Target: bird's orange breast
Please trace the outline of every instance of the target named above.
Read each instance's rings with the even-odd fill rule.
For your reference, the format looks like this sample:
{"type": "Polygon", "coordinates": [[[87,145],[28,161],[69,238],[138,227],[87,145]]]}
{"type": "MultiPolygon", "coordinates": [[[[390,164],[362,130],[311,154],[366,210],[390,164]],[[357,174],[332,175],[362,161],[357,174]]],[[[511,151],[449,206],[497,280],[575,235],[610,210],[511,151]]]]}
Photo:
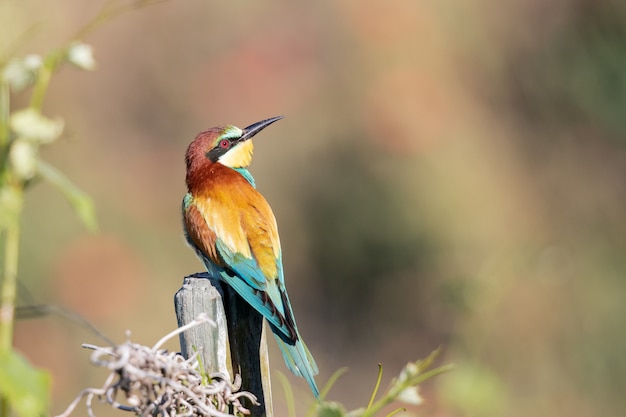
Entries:
{"type": "Polygon", "coordinates": [[[227,248],[234,254],[239,254],[249,259],[255,259],[264,276],[268,279],[274,279],[278,277],[278,273],[280,253],[280,245],[275,218],[268,203],[264,198],[244,177],[234,170],[217,163],[208,167],[201,184],[189,184],[190,191],[194,198],[194,204],[206,223],[209,231],[199,238],[204,244],[200,246],[211,259],[215,254],[215,240],[211,241],[213,237],[222,241],[227,248]]]}

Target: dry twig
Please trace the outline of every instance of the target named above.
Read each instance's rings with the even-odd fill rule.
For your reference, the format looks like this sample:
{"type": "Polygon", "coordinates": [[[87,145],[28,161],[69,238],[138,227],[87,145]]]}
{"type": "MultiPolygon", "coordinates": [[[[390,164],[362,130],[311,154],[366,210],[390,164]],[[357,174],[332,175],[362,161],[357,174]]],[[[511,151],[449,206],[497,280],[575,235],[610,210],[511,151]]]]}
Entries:
{"type": "Polygon", "coordinates": [[[207,376],[200,368],[196,355],[188,359],[183,358],[179,353],[169,352],[159,348],[165,341],[194,326],[207,322],[212,322],[204,313],[187,325],[179,328],[158,341],[152,348],[130,342],[128,334],[125,343],[113,347],[83,346],[94,350],[90,360],[93,365],[105,367],[111,371],[101,388],[88,388],[82,391],[63,413],[56,417],[68,417],[84,398],[89,417],[95,417],[91,403],[95,398],[121,410],[130,411],[140,416],[206,416],[223,417],[250,414],[240,401],[241,397],[249,398],[251,403],[258,404],[254,395],[244,391],[238,392],[241,386],[241,380],[238,374],[232,384],[228,375],[220,373],[212,373],[207,376]],[[118,402],[117,397],[121,391],[125,397],[125,404],[118,402]]]}

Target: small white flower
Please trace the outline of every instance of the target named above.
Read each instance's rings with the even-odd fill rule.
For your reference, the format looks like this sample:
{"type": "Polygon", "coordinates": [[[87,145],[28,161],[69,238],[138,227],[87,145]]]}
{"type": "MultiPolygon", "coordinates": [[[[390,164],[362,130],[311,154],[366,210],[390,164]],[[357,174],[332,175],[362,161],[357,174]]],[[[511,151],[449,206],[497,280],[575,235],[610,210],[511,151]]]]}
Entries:
{"type": "Polygon", "coordinates": [[[77,42],[70,45],[67,53],[67,57],[68,61],[77,67],[81,69],[88,70],[95,70],[96,64],[94,57],[93,50],[92,46],[81,42],[77,42]]]}
{"type": "Polygon", "coordinates": [[[51,119],[44,116],[38,111],[31,108],[27,108],[13,113],[10,118],[10,127],[17,136],[23,138],[42,144],[49,143],[57,139],[63,131],[64,125],[63,120],[59,118],[51,119]]]}
{"type": "Polygon", "coordinates": [[[30,55],[26,55],[23,59],[23,64],[28,70],[35,71],[39,69],[42,65],[43,61],[40,55],[32,54],[28,54],[30,55]]]}
{"type": "Polygon", "coordinates": [[[411,386],[401,391],[397,398],[400,401],[409,404],[415,405],[419,405],[423,403],[423,398],[420,396],[419,391],[417,386],[411,386]]]}
{"type": "Polygon", "coordinates": [[[400,382],[404,382],[418,375],[419,373],[419,369],[416,363],[410,362],[401,370],[398,380],[400,382]]]}
{"type": "Polygon", "coordinates": [[[33,143],[22,139],[17,139],[10,148],[9,159],[14,171],[19,178],[26,180],[33,178],[35,176],[37,164],[37,148],[33,143]]]}
{"type": "Polygon", "coordinates": [[[2,70],[1,78],[6,82],[16,91],[20,91],[27,87],[35,82],[39,69],[43,63],[42,58],[38,55],[31,54],[21,58],[15,58],[10,60],[2,70]]]}

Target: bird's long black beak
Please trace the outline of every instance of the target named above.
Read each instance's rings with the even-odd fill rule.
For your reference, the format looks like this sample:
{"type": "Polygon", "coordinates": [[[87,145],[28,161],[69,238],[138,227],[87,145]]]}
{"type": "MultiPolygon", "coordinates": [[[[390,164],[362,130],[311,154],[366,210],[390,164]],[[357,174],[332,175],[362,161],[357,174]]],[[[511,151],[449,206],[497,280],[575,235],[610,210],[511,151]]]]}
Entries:
{"type": "Polygon", "coordinates": [[[262,130],[271,124],[283,118],[285,116],[277,116],[260,121],[253,124],[243,129],[243,134],[237,142],[242,142],[250,139],[262,130]]]}

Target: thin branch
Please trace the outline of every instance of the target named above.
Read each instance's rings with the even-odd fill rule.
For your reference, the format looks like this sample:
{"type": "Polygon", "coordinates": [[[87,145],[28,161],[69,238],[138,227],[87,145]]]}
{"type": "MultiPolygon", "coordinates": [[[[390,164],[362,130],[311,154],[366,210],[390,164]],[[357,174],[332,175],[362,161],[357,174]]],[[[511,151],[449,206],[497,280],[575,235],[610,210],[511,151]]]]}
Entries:
{"type": "Polygon", "coordinates": [[[18,306],[16,309],[16,317],[19,319],[25,319],[53,314],[57,315],[86,327],[96,335],[108,344],[114,345],[114,342],[103,333],[92,323],[81,315],[68,309],[52,304],[41,304],[37,305],[18,306]]]}

